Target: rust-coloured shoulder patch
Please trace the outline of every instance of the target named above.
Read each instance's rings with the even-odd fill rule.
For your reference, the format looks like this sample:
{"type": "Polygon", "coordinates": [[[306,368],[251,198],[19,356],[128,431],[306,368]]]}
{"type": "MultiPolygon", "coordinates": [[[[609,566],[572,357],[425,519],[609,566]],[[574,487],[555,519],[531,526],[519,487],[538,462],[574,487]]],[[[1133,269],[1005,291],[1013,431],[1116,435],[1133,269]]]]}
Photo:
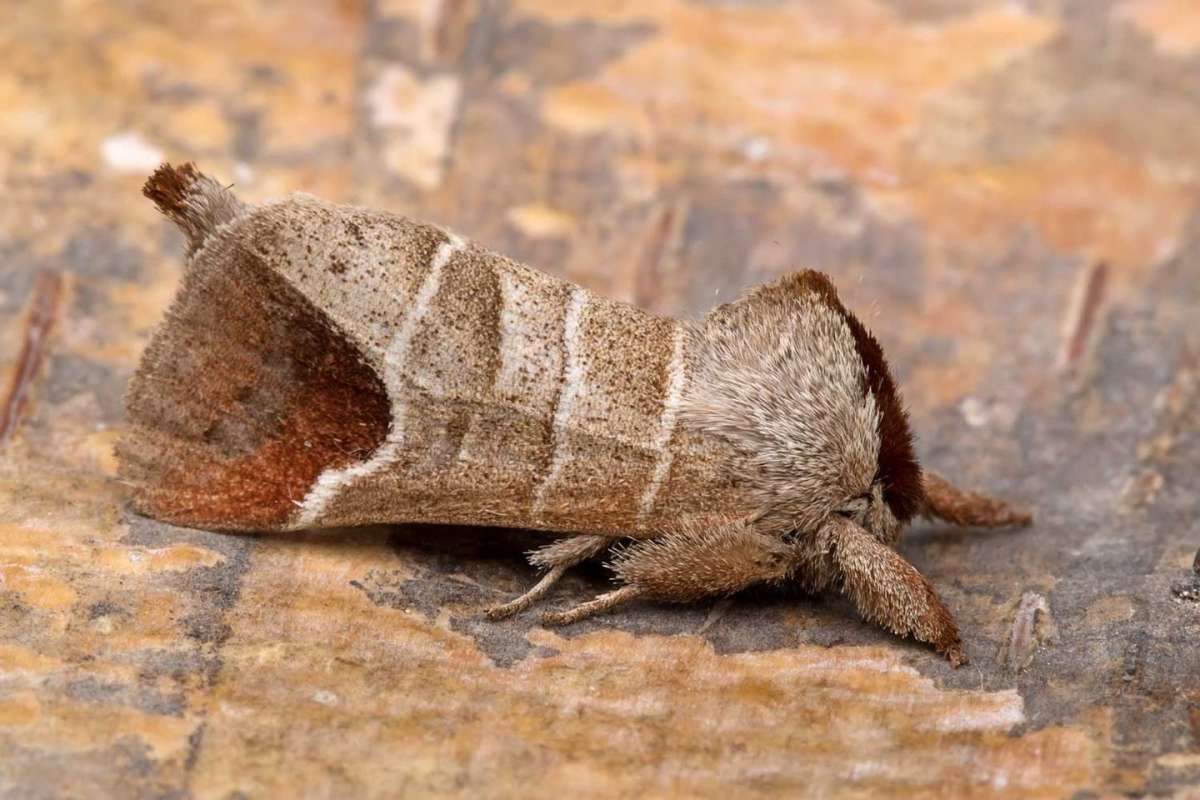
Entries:
{"type": "Polygon", "coordinates": [[[841,303],[831,279],[823,273],[813,270],[805,270],[788,277],[792,291],[810,292],[819,296],[845,320],[853,335],[857,352],[865,367],[868,380],[864,390],[872,393],[880,410],[878,476],[883,486],[885,500],[900,523],[908,522],[918,513],[924,498],[920,468],[915,455],[913,439],[906,412],[880,344],[860,320],[841,303]]]}

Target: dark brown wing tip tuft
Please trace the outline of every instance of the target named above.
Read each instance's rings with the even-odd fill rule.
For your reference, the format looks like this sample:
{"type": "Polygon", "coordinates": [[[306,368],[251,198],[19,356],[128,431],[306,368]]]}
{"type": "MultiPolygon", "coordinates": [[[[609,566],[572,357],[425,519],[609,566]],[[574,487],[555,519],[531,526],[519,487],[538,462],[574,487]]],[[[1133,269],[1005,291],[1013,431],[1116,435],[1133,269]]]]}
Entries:
{"type": "Polygon", "coordinates": [[[168,162],[161,165],[146,181],[143,187],[143,195],[152,200],[163,213],[171,217],[186,213],[186,198],[192,187],[202,176],[192,162],[187,162],[177,168],[168,162]]]}
{"type": "Polygon", "coordinates": [[[154,202],[161,212],[178,225],[188,238],[190,253],[198,249],[216,228],[238,217],[245,211],[245,207],[233,194],[210,177],[199,171],[193,163],[188,162],[178,167],[165,162],[149,177],[143,187],[143,194],[154,202]]]}

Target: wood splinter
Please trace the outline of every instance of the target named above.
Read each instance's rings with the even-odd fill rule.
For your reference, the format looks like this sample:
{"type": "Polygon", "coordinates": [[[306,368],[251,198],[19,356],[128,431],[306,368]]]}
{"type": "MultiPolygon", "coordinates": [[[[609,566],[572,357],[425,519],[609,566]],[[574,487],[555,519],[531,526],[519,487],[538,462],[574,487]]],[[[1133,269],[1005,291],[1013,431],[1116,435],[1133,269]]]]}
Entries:
{"type": "Polygon", "coordinates": [[[271,531],[375,523],[425,522],[521,527],[560,537],[530,556],[547,573],[529,593],[488,613],[495,618],[521,612],[545,596],[569,567],[607,552],[620,587],[545,621],[564,625],[635,599],[684,602],[732,594],[756,583],[790,581],[845,593],[868,621],[931,645],[957,666],[966,660],[953,618],[927,580],[894,550],[902,530],[918,513],[972,526],[1025,524],[1030,516],[989,497],[962,491],[918,465],[906,414],[878,342],[841,303],[828,276],[811,270],[787,275],[691,322],[657,317],[520,265],[439,228],[381,212],[337,206],[304,195],[250,206],[189,165],[160,167],[144,191],[189,238],[188,264],[182,287],[144,355],[127,395],[129,431],[119,447],[122,477],[132,486],[136,510],[175,524],[215,529],[271,531]]]}

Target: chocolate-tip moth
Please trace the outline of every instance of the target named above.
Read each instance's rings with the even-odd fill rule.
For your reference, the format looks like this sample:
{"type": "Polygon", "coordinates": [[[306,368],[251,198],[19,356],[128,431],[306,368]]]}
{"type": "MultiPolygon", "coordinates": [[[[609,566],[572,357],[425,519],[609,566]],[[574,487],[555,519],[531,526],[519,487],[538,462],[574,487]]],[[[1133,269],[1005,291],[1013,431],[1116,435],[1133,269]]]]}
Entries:
{"type": "Polygon", "coordinates": [[[894,550],[901,530],[919,513],[965,525],[1025,524],[1030,516],[985,496],[962,490],[918,465],[906,413],[878,342],[842,304],[828,276],[810,270],[787,275],[691,321],[659,317],[524,266],[439,227],[378,211],[336,205],[302,194],[259,205],[247,204],[190,164],[160,167],[146,182],[145,193],[187,235],[187,266],[181,287],[143,356],[127,394],[129,431],[119,446],[120,468],[138,512],[177,524],[211,529],[271,531],[377,523],[429,522],[525,528],[546,533],[547,543],[529,557],[546,574],[528,593],[488,612],[496,618],[521,611],[546,595],[566,569],[606,553],[618,588],[543,621],[566,624],[636,598],[682,603],[736,592],[753,584],[794,581],[810,591],[839,590],[873,623],[930,644],[956,665],[966,660],[954,620],[928,581],[894,550]]]}

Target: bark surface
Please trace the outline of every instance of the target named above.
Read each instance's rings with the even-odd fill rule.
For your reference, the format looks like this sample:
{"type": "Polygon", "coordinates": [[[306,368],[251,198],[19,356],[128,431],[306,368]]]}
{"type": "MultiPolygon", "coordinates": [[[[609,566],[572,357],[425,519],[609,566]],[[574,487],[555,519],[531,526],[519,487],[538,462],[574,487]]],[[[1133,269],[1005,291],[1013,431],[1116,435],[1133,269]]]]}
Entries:
{"type": "MultiPolygon", "coordinates": [[[[251,0],[211,10],[183,4],[14,4],[0,28],[0,357],[0,796],[169,796],[824,796],[1085,797],[1127,792],[1191,797],[1200,789],[1200,579],[1191,566],[1200,542],[1200,103],[1200,15],[1181,0],[1073,2],[874,0],[852,3],[546,0],[275,4],[251,0]],[[899,546],[957,617],[970,666],[954,672],[936,653],[859,621],[847,601],[767,591],[688,609],[637,602],[573,627],[545,629],[532,612],[494,623],[480,613],[535,581],[519,551],[541,540],[430,527],[242,537],[169,527],[129,513],[113,456],[126,382],[178,282],[185,240],[139,193],[147,173],[164,159],[198,161],[252,202],[298,190],[446,224],[490,248],[654,312],[695,316],[753,284],[802,266],[825,270],[884,346],[910,409],[922,462],[954,481],[1037,509],[1032,528],[984,533],[919,522],[899,546]]],[[[609,588],[601,570],[564,577],[547,608],[562,610],[609,588]]]]}

